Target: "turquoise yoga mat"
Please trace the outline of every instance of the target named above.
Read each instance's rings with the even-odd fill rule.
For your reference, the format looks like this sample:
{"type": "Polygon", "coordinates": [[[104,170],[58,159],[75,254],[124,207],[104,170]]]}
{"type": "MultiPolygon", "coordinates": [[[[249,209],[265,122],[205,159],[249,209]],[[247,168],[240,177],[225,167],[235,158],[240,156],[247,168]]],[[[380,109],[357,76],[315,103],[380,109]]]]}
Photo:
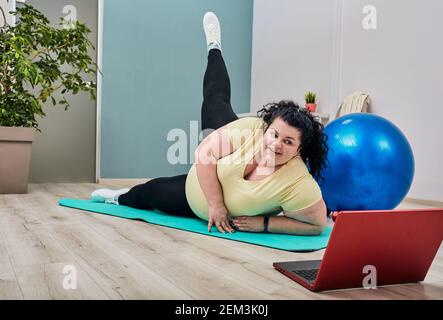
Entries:
{"type": "Polygon", "coordinates": [[[88,200],[80,200],[63,198],[59,202],[60,205],[77,209],[115,216],[124,218],[141,220],[158,225],[184,230],[204,235],[242,242],[289,251],[313,251],[322,249],[326,247],[329,239],[332,228],[328,226],[320,236],[300,236],[280,234],[262,233],[236,232],[232,234],[221,234],[214,226],[209,234],[207,230],[207,222],[197,218],[180,217],[168,214],[155,210],[142,210],[120,205],[107,204],[95,202],[88,200]]]}

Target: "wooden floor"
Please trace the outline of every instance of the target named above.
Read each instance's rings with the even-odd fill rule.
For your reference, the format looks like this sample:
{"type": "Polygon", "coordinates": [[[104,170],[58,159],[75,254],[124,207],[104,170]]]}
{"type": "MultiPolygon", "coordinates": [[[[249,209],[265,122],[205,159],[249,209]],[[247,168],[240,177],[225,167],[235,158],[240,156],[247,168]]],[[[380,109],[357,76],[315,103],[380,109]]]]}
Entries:
{"type": "MultiPolygon", "coordinates": [[[[443,249],[441,248],[424,283],[384,287],[373,290],[364,289],[313,293],[298,285],[273,269],[272,262],[276,261],[321,259],[325,250],[309,253],[293,253],[200,235],[169,228],[152,225],[141,221],[135,221],[71,209],[58,206],[57,202],[61,197],[88,198],[92,191],[102,186],[91,184],[35,184],[29,186],[29,195],[0,195],[0,299],[406,299],[443,299],[443,249]],[[63,286],[64,278],[74,273],[63,274],[65,266],[74,266],[77,271],[78,287],[74,290],[65,290],[63,286]]],[[[411,204],[403,203],[402,207],[415,207],[411,204]]]]}

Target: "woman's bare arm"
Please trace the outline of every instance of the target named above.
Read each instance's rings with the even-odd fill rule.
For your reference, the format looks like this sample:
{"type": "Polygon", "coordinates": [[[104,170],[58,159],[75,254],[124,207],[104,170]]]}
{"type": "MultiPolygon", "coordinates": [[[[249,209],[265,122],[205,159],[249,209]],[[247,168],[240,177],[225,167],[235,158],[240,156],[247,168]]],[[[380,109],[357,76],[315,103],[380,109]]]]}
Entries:
{"type": "Polygon", "coordinates": [[[293,212],[283,212],[285,216],[277,217],[272,217],[269,222],[269,232],[296,234],[305,235],[317,235],[322,233],[327,223],[326,212],[326,205],[323,199],[322,199],[315,204],[307,208],[293,212]]]}
{"type": "MultiPolygon", "coordinates": [[[[273,233],[278,233],[298,235],[318,235],[322,233],[327,223],[326,214],[326,206],[323,200],[320,200],[319,202],[308,208],[294,212],[284,212],[285,216],[273,216],[269,217],[268,228],[268,232],[273,233]]],[[[264,232],[264,216],[242,216],[234,219],[234,223],[235,227],[242,231],[253,232],[264,232]]]]}
{"type": "Polygon", "coordinates": [[[208,204],[209,209],[208,218],[208,232],[214,223],[218,230],[224,233],[225,231],[232,232],[234,231],[230,225],[228,219],[228,213],[223,200],[223,194],[221,186],[217,176],[217,161],[221,158],[232,153],[233,149],[229,135],[223,131],[223,127],[213,132],[200,143],[195,153],[197,177],[208,204]]]}

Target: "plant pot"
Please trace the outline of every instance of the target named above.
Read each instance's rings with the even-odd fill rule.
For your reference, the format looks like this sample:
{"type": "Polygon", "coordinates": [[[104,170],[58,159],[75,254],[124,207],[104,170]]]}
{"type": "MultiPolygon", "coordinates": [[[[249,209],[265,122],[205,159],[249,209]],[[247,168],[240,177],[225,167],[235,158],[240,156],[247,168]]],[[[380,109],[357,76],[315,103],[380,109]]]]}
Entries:
{"type": "Polygon", "coordinates": [[[310,112],[316,112],[316,110],[317,104],[315,103],[306,103],[306,109],[310,112]]]}
{"type": "Polygon", "coordinates": [[[14,127],[6,127],[0,126],[0,194],[22,194],[28,192],[28,180],[30,165],[32,143],[35,139],[36,129],[32,128],[14,127]]]}

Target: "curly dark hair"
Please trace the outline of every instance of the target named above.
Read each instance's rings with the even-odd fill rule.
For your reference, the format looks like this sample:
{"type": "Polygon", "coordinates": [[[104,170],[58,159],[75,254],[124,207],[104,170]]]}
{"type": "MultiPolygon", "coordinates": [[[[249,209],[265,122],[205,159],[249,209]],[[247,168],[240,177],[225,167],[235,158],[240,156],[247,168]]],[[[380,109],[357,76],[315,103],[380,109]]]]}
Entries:
{"type": "Polygon", "coordinates": [[[327,166],[327,154],[329,149],[326,143],[327,137],[323,131],[324,127],[320,122],[316,121],[310,112],[303,108],[300,108],[298,104],[290,100],[282,100],[278,102],[272,102],[265,105],[257,112],[257,116],[263,119],[266,124],[266,131],[272,122],[277,118],[284,120],[287,124],[300,130],[301,132],[301,142],[300,151],[302,159],[309,169],[310,174],[318,181],[324,182],[321,173],[322,169],[327,166]]]}

